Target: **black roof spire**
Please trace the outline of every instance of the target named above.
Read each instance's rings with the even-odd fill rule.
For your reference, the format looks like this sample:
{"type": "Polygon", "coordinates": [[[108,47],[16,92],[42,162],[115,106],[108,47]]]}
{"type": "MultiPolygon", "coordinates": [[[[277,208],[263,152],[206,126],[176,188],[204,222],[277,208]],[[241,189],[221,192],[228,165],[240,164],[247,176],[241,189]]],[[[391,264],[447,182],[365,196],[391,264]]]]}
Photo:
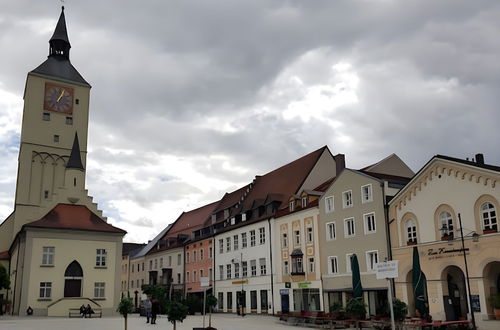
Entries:
{"type": "Polygon", "coordinates": [[[84,170],[84,168],[81,159],[79,143],[77,134],[75,131],[75,136],[70,156],[66,166],[67,169],[71,168],[73,169],[77,169],[84,170]]]}
{"type": "Polygon", "coordinates": [[[61,56],[65,58],[69,59],[69,51],[71,47],[68,36],[67,31],[64,12],[64,6],[62,6],[61,13],[57,24],[54,33],[49,41],[49,57],[54,56],[61,56]]]}

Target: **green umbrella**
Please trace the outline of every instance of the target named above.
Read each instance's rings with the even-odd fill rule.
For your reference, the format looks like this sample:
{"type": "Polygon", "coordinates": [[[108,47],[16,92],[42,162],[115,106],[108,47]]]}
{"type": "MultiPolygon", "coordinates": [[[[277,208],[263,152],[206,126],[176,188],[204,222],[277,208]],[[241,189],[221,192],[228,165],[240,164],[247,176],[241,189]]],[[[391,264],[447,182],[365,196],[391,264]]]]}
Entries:
{"type": "Polygon", "coordinates": [[[415,301],[415,309],[419,311],[420,315],[426,318],[429,312],[428,305],[425,292],[426,282],[425,276],[421,270],[419,260],[419,255],[417,247],[413,247],[413,261],[412,282],[415,301]]]}
{"type": "Polygon", "coordinates": [[[362,300],[363,294],[363,289],[361,284],[361,280],[359,267],[358,260],[356,254],[351,255],[351,262],[352,280],[353,294],[353,298],[361,298],[362,300]]]}

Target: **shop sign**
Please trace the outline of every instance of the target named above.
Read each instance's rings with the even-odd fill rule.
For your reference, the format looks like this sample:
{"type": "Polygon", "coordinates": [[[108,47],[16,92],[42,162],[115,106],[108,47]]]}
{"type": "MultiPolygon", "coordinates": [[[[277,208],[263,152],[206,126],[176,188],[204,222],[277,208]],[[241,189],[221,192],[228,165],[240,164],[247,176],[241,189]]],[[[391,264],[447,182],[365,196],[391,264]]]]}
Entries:
{"type": "Polygon", "coordinates": [[[479,295],[471,295],[471,300],[472,310],[475,312],[481,312],[480,301],[479,299],[479,295]]]}
{"type": "Polygon", "coordinates": [[[298,282],[298,288],[308,288],[309,286],[310,284],[311,286],[311,282],[298,282]]]}
{"type": "MultiPolygon", "coordinates": [[[[441,259],[443,258],[454,257],[463,255],[463,249],[459,248],[458,249],[452,248],[440,247],[442,248],[430,248],[425,252],[423,252],[423,255],[427,255],[429,258],[429,260],[441,259]]],[[[469,248],[465,248],[465,253],[469,255],[469,248]]]]}
{"type": "Polygon", "coordinates": [[[291,282],[285,282],[285,288],[291,288],[291,282]]]}
{"type": "Polygon", "coordinates": [[[210,286],[209,283],[209,277],[200,277],[200,286],[202,287],[206,287],[210,286]]]}
{"type": "Polygon", "coordinates": [[[280,289],[280,295],[289,295],[289,290],[287,289],[280,289]]]}
{"type": "Polygon", "coordinates": [[[233,281],[232,284],[234,285],[243,284],[247,284],[248,282],[248,280],[242,280],[238,281],[233,281]]]}
{"type": "Polygon", "coordinates": [[[397,278],[399,276],[398,273],[398,260],[394,260],[390,261],[382,262],[376,264],[376,278],[379,279],[397,278]]]}

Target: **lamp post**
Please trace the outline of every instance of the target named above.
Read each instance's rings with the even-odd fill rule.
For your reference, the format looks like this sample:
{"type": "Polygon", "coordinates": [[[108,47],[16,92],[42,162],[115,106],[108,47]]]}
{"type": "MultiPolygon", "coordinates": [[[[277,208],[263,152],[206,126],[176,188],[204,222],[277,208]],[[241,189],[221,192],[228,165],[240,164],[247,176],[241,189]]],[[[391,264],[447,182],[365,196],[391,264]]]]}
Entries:
{"type": "MultiPolygon", "coordinates": [[[[244,311],[244,289],[243,270],[243,264],[242,251],[240,254],[240,258],[239,262],[241,266],[240,273],[241,271],[241,291],[239,299],[240,301],[238,302],[240,306],[241,310],[240,314],[243,318],[245,316],[244,311]]],[[[234,265],[235,264],[238,263],[233,261],[234,265]]],[[[248,272],[248,267],[247,270],[248,272]]]]}
{"type": "MultiPolygon", "coordinates": [[[[471,293],[468,268],[466,253],[464,241],[464,237],[463,233],[462,222],[460,213],[458,213],[458,217],[459,221],[461,237],[462,249],[465,267],[467,284],[468,294],[468,305],[471,316],[472,326],[474,330],[476,330],[476,324],[475,319],[474,312],[472,308],[471,293]]],[[[479,235],[475,232],[473,235],[473,241],[477,241],[479,235]]]]}

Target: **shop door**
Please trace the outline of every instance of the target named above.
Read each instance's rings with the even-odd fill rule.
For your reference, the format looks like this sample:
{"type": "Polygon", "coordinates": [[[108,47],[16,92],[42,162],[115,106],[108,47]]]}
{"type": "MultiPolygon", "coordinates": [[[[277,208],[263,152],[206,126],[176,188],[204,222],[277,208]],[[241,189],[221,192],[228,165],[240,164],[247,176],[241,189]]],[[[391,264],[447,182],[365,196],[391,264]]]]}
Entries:
{"type": "Polygon", "coordinates": [[[289,294],[282,294],[281,297],[281,309],[282,313],[288,313],[289,311],[289,294]]]}

